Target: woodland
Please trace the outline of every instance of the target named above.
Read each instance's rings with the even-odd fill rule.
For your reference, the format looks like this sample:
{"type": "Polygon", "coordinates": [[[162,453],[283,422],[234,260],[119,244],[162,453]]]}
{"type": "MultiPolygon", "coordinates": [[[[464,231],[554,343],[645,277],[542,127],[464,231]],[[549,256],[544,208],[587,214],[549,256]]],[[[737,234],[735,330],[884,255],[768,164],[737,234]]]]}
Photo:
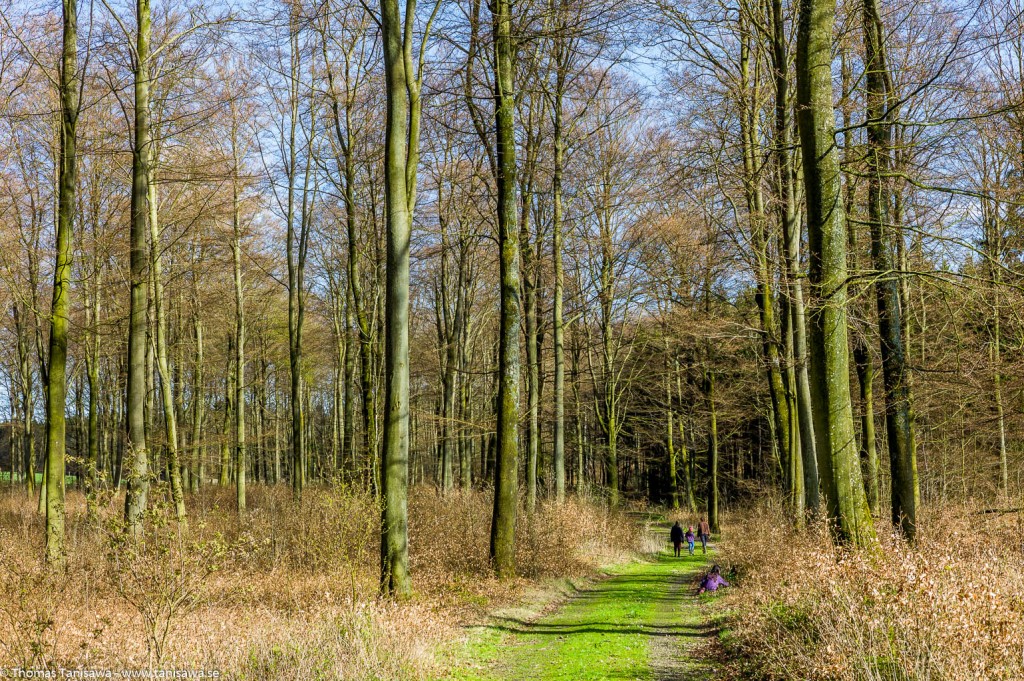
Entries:
{"type": "Polygon", "coordinates": [[[717,678],[816,679],[1020,678],[1024,673],[1024,361],[1024,3],[1019,0],[446,0],[184,0],[0,0],[0,669],[216,669],[232,678],[442,679],[464,666],[465,627],[544,590],[658,553],[670,520],[710,522],[716,561],[729,568],[734,587],[699,614],[721,633],[711,646],[717,678]]]}

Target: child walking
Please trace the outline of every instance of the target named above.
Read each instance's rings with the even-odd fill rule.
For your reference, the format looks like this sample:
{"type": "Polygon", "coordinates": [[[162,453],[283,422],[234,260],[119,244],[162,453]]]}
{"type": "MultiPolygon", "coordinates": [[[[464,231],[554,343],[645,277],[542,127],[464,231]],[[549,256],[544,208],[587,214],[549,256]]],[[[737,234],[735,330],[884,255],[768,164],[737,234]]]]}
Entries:
{"type": "Polygon", "coordinates": [[[688,546],[689,555],[694,556],[695,541],[696,537],[692,526],[689,526],[685,536],[688,546]]]}

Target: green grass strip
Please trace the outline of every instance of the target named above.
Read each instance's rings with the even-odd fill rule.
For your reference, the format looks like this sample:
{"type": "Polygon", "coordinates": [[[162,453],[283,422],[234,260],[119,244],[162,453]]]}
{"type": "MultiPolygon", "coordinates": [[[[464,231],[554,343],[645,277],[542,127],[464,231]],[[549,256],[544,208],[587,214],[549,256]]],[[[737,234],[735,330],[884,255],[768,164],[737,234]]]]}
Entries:
{"type": "Polygon", "coordinates": [[[608,578],[574,596],[555,613],[531,623],[514,617],[499,617],[473,632],[465,650],[456,656],[459,660],[448,678],[460,681],[509,681],[523,679],[542,681],[599,681],[624,679],[647,680],[665,676],[651,667],[692,667],[685,650],[687,643],[705,636],[698,604],[691,594],[692,582],[698,572],[706,568],[707,561],[698,548],[698,556],[675,558],[668,553],[659,554],[650,562],[639,562],[613,568],[608,578]]]}

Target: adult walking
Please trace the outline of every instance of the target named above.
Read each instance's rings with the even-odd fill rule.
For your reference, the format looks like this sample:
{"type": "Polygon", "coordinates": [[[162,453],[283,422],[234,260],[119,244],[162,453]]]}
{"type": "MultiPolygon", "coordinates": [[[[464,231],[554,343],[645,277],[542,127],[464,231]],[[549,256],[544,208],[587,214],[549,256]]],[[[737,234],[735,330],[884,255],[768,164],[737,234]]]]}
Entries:
{"type": "Polygon", "coordinates": [[[674,557],[681,557],[681,550],[683,539],[683,531],[678,520],[672,527],[670,533],[670,539],[674,547],[674,557]]]}
{"type": "Polygon", "coordinates": [[[710,538],[710,527],[706,518],[702,518],[698,525],[698,534],[702,547],[703,553],[707,554],[707,544],[710,538]]]}

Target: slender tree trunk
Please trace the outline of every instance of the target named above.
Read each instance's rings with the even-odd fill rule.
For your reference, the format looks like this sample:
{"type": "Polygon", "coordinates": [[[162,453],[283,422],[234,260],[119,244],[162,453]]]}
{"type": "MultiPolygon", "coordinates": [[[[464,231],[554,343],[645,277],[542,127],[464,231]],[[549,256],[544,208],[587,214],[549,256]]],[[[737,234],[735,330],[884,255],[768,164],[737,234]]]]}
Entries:
{"type": "Polygon", "coordinates": [[[866,344],[858,344],[853,347],[853,355],[859,382],[862,407],[862,438],[860,452],[867,502],[873,516],[878,513],[879,491],[878,465],[873,406],[873,387],[874,370],[869,350],[866,344]]]}
{"type": "Polygon", "coordinates": [[[233,414],[235,395],[234,383],[237,376],[233,369],[235,358],[233,334],[228,334],[226,372],[224,396],[224,408],[221,431],[219,487],[227,487],[230,482],[231,458],[230,430],[233,423],[233,414]]]}
{"type": "Polygon", "coordinates": [[[666,426],[669,482],[670,486],[671,504],[673,509],[679,509],[679,488],[677,476],[677,461],[674,443],[674,406],[673,393],[671,381],[672,374],[666,362],[665,373],[666,415],[666,426]]]}
{"type": "MultiPolygon", "coordinates": [[[[1008,495],[1008,463],[1004,403],[1002,391],[1002,379],[1000,305],[1000,297],[998,289],[993,292],[993,304],[994,308],[991,353],[990,357],[993,377],[993,395],[997,411],[997,421],[999,440],[998,446],[999,474],[999,490],[1004,497],[1008,495]]],[[[998,286],[999,280],[993,277],[998,286]]],[[[993,271],[998,270],[994,266],[993,271]]]]}
{"type": "Polygon", "coordinates": [[[150,472],[146,437],[147,315],[149,279],[146,239],[150,146],[150,47],[151,17],[149,0],[137,0],[136,64],[134,89],[135,123],[132,166],[130,276],[131,288],[128,337],[128,370],[126,414],[130,460],[125,503],[125,521],[129,533],[137,538],[141,536],[143,516],[147,505],[150,472]]]}
{"type": "Polygon", "coordinates": [[[420,130],[420,78],[423,68],[423,52],[421,48],[418,72],[413,65],[412,24],[415,14],[415,1],[406,0],[404,18],[397,0],[381,0],[381,30],[383,39],[387,101],[385,152],[385,185],[387,236],[386,324],[385,333],[385,398],[382,471],[380,484],[382,501],[381,567],[381,592],[404,599],[411,595],[408,550],[408,493],[410,428],[409,361],[409,284],[410,274],[409,246],[415,200],[420,130]]]}
{"type": "MultiPolygon", "coordinates": [[[[532,513],[536,507],[538,491],[539,441],[539,392],[540,388],[538,358],[538,336],[537,297],[536,281],[534,277],[535,259],[534,247],[531,239],[530,216],[532,200],[532,177],[525,182],[521,193],[522,213],[520,231],[520,248],[522,259],[522,273],[525,344],[527,364],[527,440],[526,445],[527,509],[532,513]]],[[[524,169],[532,174],[534,165],[529,157],[524,165],[524,169]]],[[[534,153],[531,147],[526,152],[528,156],[534,153]]]]}
{"type": "Polygon", "coordinates": [[[150,239],[150,264],[152,275],[152,297],[154,316],[153,324],[156,348],[156,362],[160,380],[160,389],[166,441],[167,467],[171,490],[172,501],[175,507],[176,517],[179,522],[185,522],[186,516],[178,456],[177,420],[168,359],[166,315],[162,274],[162,248],[161,229],[158,218],[158,199],[155,173],[156,153],[152,144],[147,164],[149,175],[147,183],[150,239]]]}
{"type": "MultiPolygon", "coordinates": [[[[472,489],[473,479],[472,463],[473,459],[473,439],[469,432],[469,424],[473,423],[473,403],[471,399],[472,385],[468,371],[470,364],[470,335],[469,310],[464,311],[460,332],[460,347],[459,358],[461,379],[460,384],[460,397],[461,405],[460,412],[462,424],[460,431],[460,478],[462,489],[467,492],[472,489]]],[[[467,308],[470,304],[469,296],[470,278],[470,268],[467,268],[463,279],[460,283],[467,308]]]]}
{"type": "Polygon", "coordinates": [[[22,451],[27,495],[31,498],[35,496],[35,473],[35,440],[33,432],[34,412],[33,385],[31,360],[26,336],[27,331],[23,308],[16,303],[12,307],[12,311],[17,341],[21,393],[22,421],[22,451]]]}
{"type": "Polygon", "coordinates": [[[705,392],[709,407],[709,428],[707,458],[708,466],[707,516],[711,531],[716,534],[720,532],[719,519],[719,492],[718,479],[719,449],[717,419],[717,411],[714,392],[715,384],[715,376],[711,370],[705,370],[704,382],[705,392]]]}
{"type": "Polygon", "coordinates": [[[97,511],[96,494],[98,471],[103,469],[100,459],[100,378],[99,374],[100,350],[99,318],[101,309],[100,294],[102,276],[97,253],[93,254],[97,261],[94,265],[93,272],[94,279],[88,318],[89,325],[88,344],[86,356],[89,391],[88,416],[88,451],[86,459],[86,483],[85,487],[87,508],[87,518],[91,521],[95,520],[97,511]]]}
{"type": "Polygon", "coordinates": [[[775,88],[775,150],[780,198],[779,207],[784,246],[783,250],[788,294],[788,332],[792,341],[792,376],[789,380],[792,387],[796,409],[790,409],[790,476],[794,515],[798,523],[802,523],[804,510],[817,514],[819,505],[817,463],[807,358],[806,319],[801,274],[799,270],[800,256],[801,229],[796,197],[793,159],[790,151],[792,136],[790,117],[790,93],[788,43],[785,33],[785,20],[781,0],[771,0],[773,27],[772,54],[775,88]]]}
{"type": "Polygon", "coordinates": [[[919,502],[919,491],[906,350],[901,322],[898,281],[893,272],[892,251],[893,228],[889,225],[890,183],[892,131],[890,107],[893,95],[884,44],[884,30],[875,0],[864,0],[864,13],[868,154],[868,220],[871,232],[872,257],[876,274],[875,284],[881,342],[881,354],[886,404],[886,427],[892,480],[891,485],[892,521],[908,540],[913,540],[916,532],[916,512],[919,502]]]}
{"type": "Polygon", "coordinates": [[[192,492],[198,491],[203,482],[203,477],[205,473],[202,438],[202,431],[205,414],[204,349],[203,330],[203,324],[196,305],[193,311],[193,327],[195,342],[196,357],[195,361],[192,402],[193,413],[192,456],[194,471],[192,478],[192,492]]]}
{"type": "Polygon", "coordinates": [[[767,217],[765,213],[757,151],[758,147],[757,98],[756,88],[750,85],[750,52],[749,39],[745,36],[741,38],[740,57],[740,67],[743,86],[741,90],[741,130],[745,193],[751,233],[751,242],[754,252],[757,287],[755,298],[760,315],[762,352],[774,419],[774,429],[777,449],[780,453],[790,451],[790,417],[782,376],[772,279],[767,234],[767,217]]]}
{"type": "Polygon", "coordinates": [[[510,0],[492,0],[494,48],[494,86],[496,149],[497,216],[499,249],[500,291],[499,346],[497,413],[497,440],[494,505],[490,541],[490,555],[496,574],[503,579],[515,575],[515,552],[514,542],[518,495],[518,436],[520,363],[519,342],[520,308],[519,237],[517,228],[516,177],[513,64],[515,49],[513,45],[510,0]]]}
{"type": "Polygon", "coordinates": [[[245,389],[245,323],[243,287],[241,261],[241,229],[239,195],[237,184],[239,175],[238,158],[235,136],[233,133],[232,143],[234,158],[234,171],[232,181],[232,240],[231,244],[235,300],[235,392],[235,457],[236,479],[236,506],[239,516],[244,515],[246,511],[246,460],[245,389]]]}
{"type": "Polygon", "coordinates": [[[355,381],[355,359],[356,355],[351,336],[352,318],[351,305],[351,284],[347,284],[345,295],[345,316],[343,332],[345,336],[344,378],[344,425],[342,439],[342,448],[344,455],[350,463],[350,470],[353,478],[356,472],[355,417],[355,396],[353,388],[355,381]]]}
{"type": "Polygon", "coordinates": [[[79,106],[79,76],[77,58],[77,0],[63,0],[63,44],[60,73],[61,125],[58,212],[49,351],[47,422],[47,469],[52,472],[47,481],[46,528],[46,562],[62,566],[65,559],[65,415],[67,328],[70,305],[70,285],[73,225],[75,214],[75,195],[77,178],[76,131],[79,106]]]}
{"type": "Polygon", "coordinates": [[[815,432],[819,472],[826,495],[828,513],[840,538],[861,546],[874,542],[875,534],[865,495],[855,443],[849,380],[849,360],[847,340],[846,236],[841,193],[840,171],[834,137],[835,130],[831,68],[832,35],[835,17],[835,0],[801,0],[796,60],[798,119],[804,163],[804,179],[808,221],[809,249],[809,275],[812,297],[810,313],[810,378],[815,410],[815,432]]]}
{"type": "Polygon", "coordinates": [[[563,39],[556,35],[558,45],[556,59],[559,65],[557,72],[553,98],[553,127],[552,131],[553,153],[552,180],[552,248],[554,276],[553,289],[553,327],[554,373],[553,398],[554,402],[553,451],[556,501],[561,504],[565,499],[566,475],[565,450],[565,403],[564,312],[563,219],[563,192],[562,188],[565,148],[563,116],[563,109],[566,74],[565,64],[568,52],[563,39]]]}

